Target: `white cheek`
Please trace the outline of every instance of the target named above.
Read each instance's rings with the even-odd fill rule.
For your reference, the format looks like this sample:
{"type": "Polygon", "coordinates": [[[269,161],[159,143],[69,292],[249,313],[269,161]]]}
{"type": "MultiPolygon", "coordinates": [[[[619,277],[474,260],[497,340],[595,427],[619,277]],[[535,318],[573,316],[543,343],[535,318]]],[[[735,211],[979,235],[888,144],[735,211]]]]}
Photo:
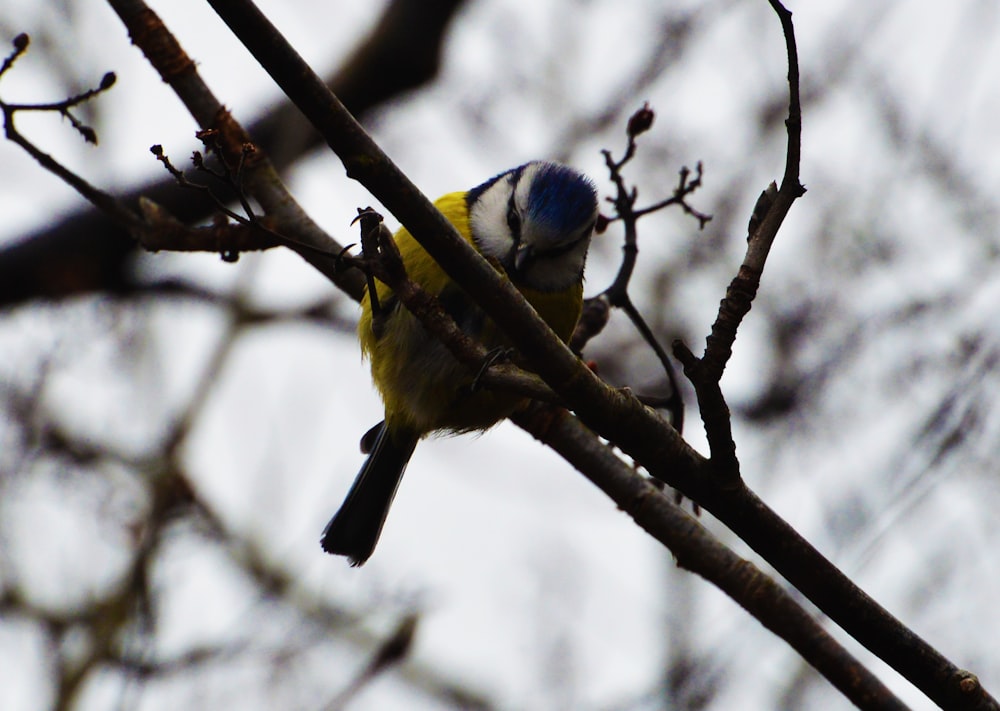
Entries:
{"type": "Polygon", "coordinates": [[[476,243],[479,250],[484,256],[494,258],[506,264],[511,258],[513,243],[509,231],[504,229],[497,229],[493,223],[477,229],[473,226],[473,233],[476,237],[476,243]]]}
{"type": "Polygon", "coordinates": [[[513,239],[507,221],[507,211],[510,192],[509,185],[502,179],[485,191],[472,207],[470,213],[470,228],[478,249],[486,256],[506,262],[510,258],[513,247],[513,239]]]}

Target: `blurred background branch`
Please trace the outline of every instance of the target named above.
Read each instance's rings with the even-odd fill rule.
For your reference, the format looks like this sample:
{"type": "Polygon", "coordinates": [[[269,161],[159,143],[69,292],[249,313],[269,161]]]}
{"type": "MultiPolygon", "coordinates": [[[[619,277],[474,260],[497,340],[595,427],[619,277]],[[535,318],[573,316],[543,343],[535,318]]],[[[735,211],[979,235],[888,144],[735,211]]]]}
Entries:
{"type": "MultiPolygon", "coordinates": [[[[353,695],[350,707],[683,708],[838,708],[845,703],[796,658],[645,544],[623,516],[579,486],[503,427],[468,445],[450,440],[417,461],[373,568],[351,579],[311,556],[326,509],[356,470],[355,442],[375,400],[357,358],[351,304],[278,254],[243,257],[235,267],[212,257],[143,257],[95,216],[58,207],[57,193],[1,145],[8,225],[0,254],[0,535],[0,692],[5,709],[218,706],[317,708],[347,688],[402,619],[419,614],[421,627],[406,660],[353,695]]],[[[997,224],[994,107],[997,13],[990,4],[868,3],[845,1],[792,7],[801,41],[805,124],[802,178],[810,192],[790,219],[723,380],[744,473],[759,492],[875,597],[991,686],[1000,578],[993,569],[997,375],[1000,350],[994,319],[997,224]]],[[[461,4],[387,3],[361,19],[334,2],[277,14],[318,67],[347,45],[329,76],[339,95],[431,194],[466,186],[522,159],[555,156],[601,176],[600,147],[615,145],[624,117],[645,99],[658,108],[657,124],[628,176],[645,200],[668,194],[679,165],[702,161],[706,172],[698,206],[714,216],[702,233],[669,215],[650,216],[632,295],[659,340],[700,340],[743,250],[746,219],[783,146],[786,97],[779,37],[764,3],[702,2],[665,7],[565,0],[544,7],[482,0],[461,4]],[[382,59],[364,58],[386,24],[406,34],[382,44],[382,59]],[[406,20],[404,6],[428,9],[406,20]],[[428,77],[423,48],[437,67],[428,77]]],[[[150,114],[169,111],[152,75],[129,74],[142,61],[108,13],[54,0],[0,10],[3,36],[33,35],[32,57],[3,83],[4,98],[26,102],[79,93],[112,68],[120,84],[81,116],[103,139],[98,153],[68,143],[28,121],[23,132],[130,205],[141,192],[193,225],[212,213],[156,174],[147,146],[163,141],[178,158],[183,151],[150,114]]],[[[258,79],[245,67],[215,82],[239,116],[271,117],[248,128],[313,215],[342,231],[362,201],[339,194],[339,174],[304,146],[314,140],[278,101],[242,92],[258,79]]],[[[662,366],[613,314],[605,332],[587,348],[603,377],[646,393],[662,382],[662,366]]],[[[203,14],[180,24],[202,72],[236,52],[203,14]]],[[[595,243],[587,285],[611,283],[620,242],[595,243]]],[[[889,677],[886,682],[916,708],[923,702],[889,677]]]]}
{"type": "MultiPolygon", "coordinates": [[[[99,211],[88,206],[0,248],[0,307],[33,299],[58,299],[89,292],[128,293],[141,287],[132,268],[138,248],[121,226],[99,211]]],[[[463,0],[392,0],[382,13],[380,21],[358,45],[353,54],[329,76],[329,84],[349,109],[362,120],[383,104],[432,80],[437,75],[445,32],[463,0]]],[[[283,102],[248,124],[248,134],[264,149],[280,172],[320,145],[319,136],[290,104],[283,102]]],[[[193,223],[213,215],[217,206],[206,196],[194,196],[178,190],[174,180],[162,177],[122,191],[117,197],[124,204],[135,205],[141,196],[152,201],[184,223],[193,223]]]]}

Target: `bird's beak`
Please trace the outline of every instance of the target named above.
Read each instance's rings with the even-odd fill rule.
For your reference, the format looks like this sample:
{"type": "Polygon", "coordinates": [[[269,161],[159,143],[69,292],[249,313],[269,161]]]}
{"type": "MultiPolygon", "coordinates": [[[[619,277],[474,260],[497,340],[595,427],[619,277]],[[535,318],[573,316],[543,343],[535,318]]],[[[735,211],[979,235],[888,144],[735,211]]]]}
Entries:
{"type": "Polygon", "coordinates": [[[517,247],[514,258],[514,267],[516,272],[521,272],[533,255],[533,250],[530,244],[522,242],[517,247]]]}

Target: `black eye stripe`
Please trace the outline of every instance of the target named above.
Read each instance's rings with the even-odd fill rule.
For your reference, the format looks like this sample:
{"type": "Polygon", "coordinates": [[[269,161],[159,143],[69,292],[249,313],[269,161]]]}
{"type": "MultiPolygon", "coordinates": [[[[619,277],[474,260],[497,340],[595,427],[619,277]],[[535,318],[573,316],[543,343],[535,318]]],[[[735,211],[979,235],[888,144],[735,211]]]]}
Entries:
{"type": "Polygon", "coordinates": [[[507,217],[507,223],[515,243],[520,243],[521,239],[521,219],[516,207],[514,193],[512,192],[508,202],[507,217]]]}

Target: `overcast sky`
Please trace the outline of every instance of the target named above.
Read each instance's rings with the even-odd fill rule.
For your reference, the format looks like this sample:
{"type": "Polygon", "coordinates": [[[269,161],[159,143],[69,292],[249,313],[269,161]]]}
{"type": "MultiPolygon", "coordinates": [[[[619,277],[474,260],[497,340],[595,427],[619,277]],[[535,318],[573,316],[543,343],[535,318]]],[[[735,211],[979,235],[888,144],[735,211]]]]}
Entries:
{"type": "MultiPolygon", "coordinates": [[[[1000,678],[995,464],[1000,428],[995,408],[997,201],[1000,184],[1000,62],[995,2],[792,2],[805,98],[802,179],[808,189],[779,235],[757,302],[742,331],[724,385],[734,410],[738,451],[747,483],[875,598],[997,694],[1000,678]],[[800,399],[789,416],[769,419],[753,415],[776,386],[792,383],[800,399]]],[[[228,527],[298,579],[304,592],[364,614],[366,634],[385,632],[408,609],[422,614],[409,676],[387,676],[363,691],[351,709],[452,708],[411,680],[428,670],[485,695],[504,710],[692,708],[689,698],[671,707],[661,694],[663,670],[679,657],[691,659],[715,709],[849,708],[849,704],[728,598],[686,572],[570,467],[507,422],[482,436],[427,440],[418,447],[374,557],[360,570],[321,553],[317,537],[362,463],[356,441],[382,414],[351,330],[292,320],[241,331],[182,448],[185,470],[228,527]]],[[[680,213],[650,218],[643,226],[636,300],[666,340],[680,336],[697,351],[743,252],[746,222],[758,193],[783,170],[786,60],[778,21],[764,0],[713,2],[472,0],[452,28],[439,81],[384,108],[369,124],[377,140],[428,195],[462,189],[531,158],[560,158],[588,171],[608,195],[600,148],[622,149],[624,118],[646,100],[658,113],[631,175],[648,201],[667,195],[681,166],[704,162],[705,186],[692,201],[717,218],[704,233],[680,213]],[[666,54],[658,51],[682,16],[689,28],[666,54]],[[660,67],[647,82],[635,78],[649,66],[660,67]]],[[[197,385],[230,322],[224,309],[198,301],[102,305],[86,299],[67,304],[26,306],[0,315],[0,381],[9,392],[40,381],[41,411],[80,436],[134,456],[148,452],[197,385]]],[[[160,608],[152,656],[216,644],[237,646],[237,662],[168,682],[129,685],[116,673],[92,681],[78,708],[318,708],[346,684],[370,651],[361,632],[306,643],[290,667],[276,671],[267,652],[310,628],[293,610],[267,601],[220,547],[180,526],[154,571],[160,608]]],[[[157,142],[181,165],[194,147],[192,121],[131,45],[112,11],[100,2],[72,4],[70,21],[51,3],[10,0],[0,15],[1,41],[28,30],[37,42],[0,84],[5,101],[48,101],[93,84],[113,69],[119,84],[92,106],[99,147],[84,146],[65,121],[24,117],[22,129],[100,186],[125,187],[160,170],[147,148],[157,142]]],[[[42,609],[70,609],[113,584],[130,552],[124,523],[146,503],[141,473],[125,467],[76,472],[86,496],[70,496],[62,464],[39,456],[2,486],[0,585],[15,581],[42,609]]],[[[293,309],[331,298],[331,286],[296,256],[277,252],[225,264],[214,255],[145,257],[139,271],[151,280],[169,274],[273,308],[293,309]]],[[[155,5],[220,98],[246,123],[281,95],[203,3],[186,0],[155,5]]],[[[377,16],[381,3],[273,1],[259,4],[320,71],[337,65],[377,16]]],[[[81,201],[10,143],[0,146],[0,240],[9,241],[78,207],[81,201]]],[[[52,691],[43,632],[27,617],[0,617],[0,707],[41,709],[52,691]]],[[[312,217],[343,242],[355,241],[349,224],[356,207],[372,201],[323,151],[299,164],[287,180],[312,217]]],[[[630,385],[645,387],[658,379],[654,361],[618,318],[590,357],[613,357],[630,385]]],[[[620,235],[612,231],[595,244],[588,268],[587,293],[600,291],[616,269],[620,235]]],[[[875,662],[878,674],[914,708],[931,708],[919,693],[875,662]]],[[[692,405],[686,437],[703,450],[701,427],[692,405]]],[[[0,441],[14,442],[23,423],[8,422],[0,441]]],[[[357,311],[346,299],[336,309],[347,323],[357,311]]],[[[702,521],[728,541],[732,537],[707,514],[702,521]]]]}

